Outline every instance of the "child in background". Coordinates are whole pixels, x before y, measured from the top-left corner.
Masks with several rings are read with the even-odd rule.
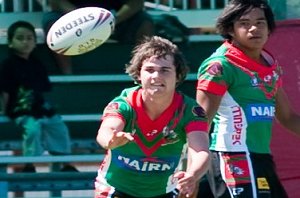
[[[51,85],[45,68],[42,63],[32,53],[36,46],[36,35],[34,27],[29,23],[25,21],[17,21],[8,28],[8,45],[10,52],[9,56],[1,62],[0,79],[0,91],[2,98],[2,108],[5,114],[15,122],[19,126],[23,129],[23,156],[35,156],[42,155],[45,147],[52,155],[70,154],[71,152],[69,132],[67,127],[55,110],[45,99],[43,93],[51,91]],[[36,172],[35,167],[31,164],[26,164],[22,172]],[[78,171],[72,166],[66,163],[62,168],[63,171]]]

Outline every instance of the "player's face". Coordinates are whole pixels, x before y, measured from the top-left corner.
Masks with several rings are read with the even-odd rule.
[[[173,57],[168,55],[169,56],[158,58],[153,56],[143,62],[140,73],[140,80],[143,88],[148,94],[153,95],[169,95],[173,96],[176,86],[177,79],[176,78],[176,70],[174,64],[174,59]]]
[[[255,8],[250,11],[251,12],[246,13],[240,17],[240,19],[235,22],[234,22],[232,34],[233,38],[232,42],[240,48],[245,51],[261,50],[266,42],[268,38],[269,34],[269,31],[267,21],[263,10],[259,8]]]
[[[18,55],[24,58],[28,58],[28,57],[34,48],[35,48],[36,44],[35,38],[33,32],[26,28],[21,27],[17,28],[10,44],[9,43],[9,47],[15,51]]]

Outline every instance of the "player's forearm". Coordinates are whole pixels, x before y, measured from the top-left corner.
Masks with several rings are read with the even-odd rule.
[[[101,147],[105,149],[109,149],[109,143],[113,135],[113,130],[111,129],[106,128],[106,129],[101,128],[98,130],[98,134],[96,138],[97,142]]]
[[[190,163],[189,161],[188,166],[186,172],[192,175],[198,180],[207,172],[210,161],[210,157],[208,152],[206,151],[200,151],[199,153],[195,154],[190,158]]]

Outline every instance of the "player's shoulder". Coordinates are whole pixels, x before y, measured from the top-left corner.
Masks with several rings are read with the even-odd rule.
[[[203,108],[199,105],[195,99],[191,97],[184,94],[182,94],[183,98],[183,102],[182,107],[184,107],[183,112],[183,116],[181,120],[184,125],[194,121],[207,121],[207,117]]]
[[[118,103],[118,106],[120,106],[127,109],[128,108],[130,108],[130,102],[128,101],[131,101],[134,93],[141,87],[139,86],[134,86],[136,87],[125,88],[125,89],[121,91],[120,95],[116,96],[110,103]]]
[[[126,88],[123,90],[122,91],[120,95],[122,97],[128,97],[131,93],[132,95],[132,92],[136,91],[141,88],[139,87],[141,86],[133,86],[135,87]]]
[[[192,109],[196,107],[200,107],[196,100],[193,98],[181,92],[178,93],[182,96],[183,105],[187,108],[185,109]]]
[[[215,52],[214,52],[207,58],[201,63],[203,64],[207,64],[216,63],[223,64],[221,63],[226,63],[228,60],[226,56],[227,53],[230,48],[228,44],[226,43],[228,42],[225,42],[216,49]]]
[[[185,93],[179,92],[178,91],[179,96],[180,94],[183,100],[183,103],[188,104],[197,104],[196,100],[190,96],[186,95]]]

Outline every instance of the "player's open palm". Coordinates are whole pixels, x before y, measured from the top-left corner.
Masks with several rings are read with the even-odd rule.
[[[134,137],[130,134],[132,133],[129,133],[121,131],[117,132],[118,131],[115,131],[114,130],[113,135],[110,140],[108,144],[108,148],[111,149],[115,149],[113,148],[119,147],[124,145],[130,141],[133,141],[134,139]]]

